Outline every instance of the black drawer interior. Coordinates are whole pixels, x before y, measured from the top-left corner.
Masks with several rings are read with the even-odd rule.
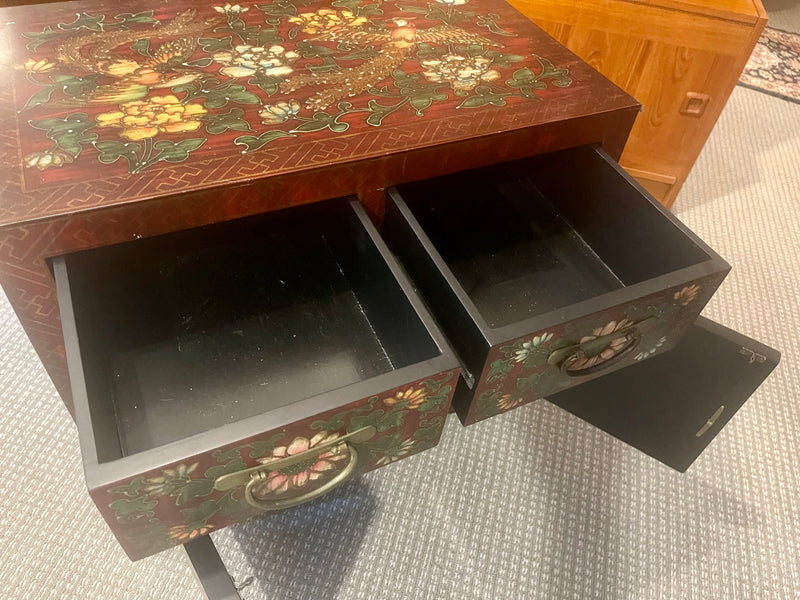
[[[709,260],[709,255],[614,169],[591,147],[583,147],[402,186],[397,190],[435,248],[489,327],[498,328]]]
[[[99,463],[134,454],[437,356],[439,349],[348,202],[338,200],[74,254],[56,259],[67,274]]]

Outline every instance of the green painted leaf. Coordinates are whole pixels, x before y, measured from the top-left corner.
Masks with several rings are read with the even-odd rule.
[[[233,473],[248,468],[237,452],[237,458],[225,464],[213,466],[208,469],[205,474],[205,477],[213,482],[220,477],[226,474]]]
[[[153,17],[154,11],[144,11],[136,13],[122,13],[115,16],[116,21],[121,21],[119,26],[127,28],[135,24],[153,24],[158,23],[158,20]]]
[[[338,55],[336,60],[370,60],[380,55],[380,52],[370,45],[346,54]]]
[[[206,523],[210,517],[217,513],[220,509],[219,503],[214,500],[206,500],[196,507],[187,508],[181,510],[185,521],[192,523]]]
[[[23,33],[23,37],[33,40],[32,42],[28,43],[26,47],[30,50],[34,51],[43,44],[49,41],[66,37],[67,34],[61,31],[54,31],[51,26],[46,26],[42,32],[33,32]]]
[[[515,37],[516,34],[507,31],[498,26],[496,21],[500,18],[498,14],[491,13],[485,16],[478,16],[477,25],[486,27],[493,33],[498,35]]]
[[[418,407],[418,412],[423,413],[428,412],[432,410],[440,408],[444,402],[446,402],[452,389],[452,386],[448,385],[442,387],[436,394],[430,395],[428,397],[424,403]]]
[[[247,91],[243,85],[235,84],[217,89],[211,90],[204,94],[206,98],[205,108],[219,108],[225,106],[229,101],[244,104],[260,104],[260,100],[258,96],[251,92]]]
[[[210,58],[195,59],[197,60],[188,61],[186,64],[193,67],[204,68],[210,66],[214,61]]]
[[[270,142],[283,137],[295,137],[290,133],[279,130],[273,130],[262,133],[258,136],[247,135],[236,137],[233,144],[245,146],[246,148],[245,152],[250,152],[258,150]]]
[[[158,160],[174,163],[186,160],[191,152],[201,147],[207,140],[204,138],[183,140],[179,142],[173,142],[165,140],[155,142],[154,146],[159,152],[157,156]]]
[[[56,88],[53,86],[48,86],[39,90],[33,94],[22,108],[22,110],[28,110],[48,103],[53,93]]]
[[[414,434],[414,439],[418,445],[415,450],[421,450],[435,445],[438,441],[441,435],[442,428],[444,423],[444,419],[440,417],[420,426]]]
[[[70,75],[55,75],[50,78],[66,95],[74,97],[97,88],[97,84],[96,80],[99,75],[91,74],[83,77],[79,77]]]
[[[489,99],[483,96],[474,95],[467,98],[457,107],[460,108],[476,108],[484,106],[490,103]]]
[[[133,142],[129,142],[125,143],[114,140],[103,140],[93,142],[94,147],[98,150],[99,154],[98,159],[101,163],[108,164],[114,163],[121,158],[125,158],[128,162],[129,166],[129,170],[133,171],[137,165],[138,161],[137,155],[140,149],[140,144]]]
[[[87,113],[72,113],[63,119],[53,118],[38,120],[33,120],[29,122],[32,127],[45,130],[48,138],[54,141],[63,150],[76,157],[80,154],[83,145],[88,145],[97,140],[98,135],[90,130],[97,124],[88,118]]]
[[[140,495],[144,482],[144,477],[138,476],[125,485],[116,486],[108,490],[108,493],[114,495],[123,495],[131,497],[135,497]]]
[[[423,14],[423,15],[428,13],[428,9],[423,7],[404,5],[406,6],[400,5],[396,7],[405,12],[409,12],[419,14]]]
[[[291,2],[283,2],[279,0],[273,4],[257,4],[255,7],[269,15],[283,17],[292,17],[297,15],[298,13],[297,7]]]
[[[233,50],[232,35],[220,38],[200,38],[198,41],[202,48],[206,53],[210,53],[227,50]]]
[[[280,84],[283,80],[280,78],[260,73],[255,76],[250,78],[248,82],[251,85],[255,85],[259,87],[270,96],[278,92]]]
[[[496,381],[504,379],[513,367],[513,361],[511,358],[506,360],[496,360],[491,363],[490,368],[490,372],[487,376],[486,381],[490,383]]]
[[[133,516],[152,516],[154,513],[152,509],[157,505],[158,501],[144,497],[139,497],[131,499],[120,499],[112,502],[109,506],[114,512],[118,520],[127,519]]]
[[[318,112],[313,115],[312,119],[305,121],[291,131],[296,132],[305,132],[305,133],[323,130],[335,123],[335,118],[337,117],[331,115],[326,112]]]
[[[529,390],[534,389],[540,376],[540,373],[534,373],[527,377],[521,377],[517,379],[516,386],[516,391],[520,393]]]
[[[272,453],[277,443],[281,441],[284,436],[281,432],[274,435],[267,440],[262,440],[249,443],[251,450],[248,457],[255,459],[261,458]],[[315,429],[326,429],[326,427],[314,427],[314,423],[320,423],[320,421],[316,421],[310,426]],[[342,424],[337,428],[332,429],[340,429],[344,427],[343,421]],[[324,426],[326,422],[322,422]]]
[[[219,134],[229,130],[244,131],[253,131],[249,122],[242,118],[244,114],[244,110],[237,108],[232,108],[228,113],[222,114],[213,114],[206,117],[207,122],[206,129],[210,134]]]
[[[224,464],[237,459],[241,458],[240,450],[234,447],[227,450],[218,449],[213,451],[212,455],[218,464]]]
[[[150,40],[145,38],[138,40],[131,45],[131,49],[146,57],[150,57],[150,50],[149,52],[150,44]]]
[[[203,479],[192,479],[185,485],[181,487],[175,496],[175,502],[178,507],[193,499],[210,495],[213,491],[213,480]]]
[[[102,32],[104,29],[104,23],[105,15],[92,16],[81,11],[73,22],[65,24],[59,24],[59,28],[65,30],[87,29],[96,32]]]
[[[382,432],[392,428],[401,426],[404,418],[408,411],[396,411],[388,413],[380,409],[365,415],[354,416],[347,431],[351,432],[370,425],[374,426],[378,432]]]

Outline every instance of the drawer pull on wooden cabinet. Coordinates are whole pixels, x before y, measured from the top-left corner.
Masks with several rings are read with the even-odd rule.
[[[700,437],[704,434],[711,428],[724,411],[725,406],[721,405],[715,412],[706,422],[695,434],[698,439]]]
[[[215,489],[224,491],[245,484],[245,500],[252,506],[264,511],[279,510],[299,505],[318,498],[347,480],[353,474],[358,462],[358,452],[355,445],[367,441],[376,434],[375,426],[366,426],[356,431],[320,444],[302,452],[248,469],[225,475],[216,480],[214,485]],[[259,484],[263,484],[269,474],[286,470],[314,461],[331,450],[335,454],[347,454],[348,462],[341,471],[325,483],[302,494],[285,498],[264,499],[258,497],[255,489]]]
[[[650,327],[654,321],[653,317],[644,320],[626,327],[599,337],[589,336],[579,343],[553,351],[548,358],[548,364],[559,365],[562,373],[575,377],[593,374],[616,365],[631,353],[640,343],[643,331]]]

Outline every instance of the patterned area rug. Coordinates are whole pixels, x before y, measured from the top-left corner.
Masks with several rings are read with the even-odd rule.
[[[788,32],[766,26],[739,80],[739,84],[788,100],[800,103],[800,34]]]

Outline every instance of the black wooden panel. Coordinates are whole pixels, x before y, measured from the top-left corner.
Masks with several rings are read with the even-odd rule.
[[[679,345],[673,350],[565,391],[549,396],[548,400],[673,468],[683,472],[688,468],[779,363],[780,353],[752,339],[701,317],[689,329]]]

